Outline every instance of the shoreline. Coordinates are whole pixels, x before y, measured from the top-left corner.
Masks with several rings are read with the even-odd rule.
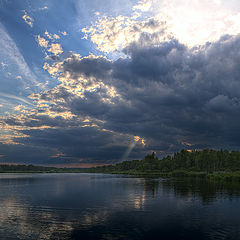
[[[203,172],[193,172],[181,170],[178,170],[170,172],[148,171],[135,171],[131,170],[127,171],[96,171],[96,169],[82,169],[84,170],[79,169],[73,170],[74,169],[69,170],[65,169],[56,169],[53,171],[8,171],[0,172],[0,176],[2,174],[47,174],[68,173],[90,173],[109,174],[126,175],[135,177],[156,178],[199,178],[211,180],[225,181],[232,182],[239,182],[240,184],[240,173],[239,171],[233,172],[215,172],[211,173]]]
[[[164,178],[200,178],[210,180],[219,180],[232,182],[232,181],[240,183],[240,173],[239,171],[228,173],[230,172],[216,172],[212,173],[202,172],[194,172],[184,171],[178,170],[170,172],[148,171],[133,171],[129,170],[131,171],[112,171],[100,172],[96,171],[94,172],[90,171],[84,173],[93,173],[114,174],[119,174],[132,176],[139,177],[155,178],[159,177]]]

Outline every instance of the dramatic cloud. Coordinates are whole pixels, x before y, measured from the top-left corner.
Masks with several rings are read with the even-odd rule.
[[[150,37],[148,33],[152,33],[151,40],[153,45],[159,42],[173,37],[177,39],[182,43],[190,47],[198,45],[203,45],[207,42],[213,42],[218,40],[221,36],[226,34],[235,35],[239,33],[240,14],[235,8],[238,4],[237,0],[233,0],[233,3],[226,6],[225,1],[207,0],[199,0],[195,1],[187,0],[175,0],[171,1],[165,0],[144,0],[146,1],[141,1],[133,7],[133,12],[131,16],[105,17],[99,17],[98,21],[93,25],[88,28],[84,28],[85,38],[89,37],[98,47],[101,51],[108,52],[117,50],[121,50],[132,42],[137,41],[146,34]]]
[[[98,49],[102,51],[107,53],[117,51],[121,51],[132,43],[136,41],[145,44],[151,42],[152,46],[156,45],[160,42],[168,40],[170,37],[170,33],[167,32],[166,26],[164,22],[157,18],[148,18],[145,20],[139,21],[134,18],[135,17],[131,18],[122,16],[119,16],[115,18],[106,18],[100,19],[95,25],[88,28],[81,29],[85,34],[85,38],[90,37],[91,41],[97,45]]]
[[[21,162],[30,162],[33,157],[37,163],[62,164],[96,164],[117,162],[131,158],[141,158],[146,154],[156,150],[158,156],[177,151],[183,148],[197,149],[206,148],[217,148],[238,149],[240,142],[237,131],[240,118],[240,83],[239,79],[240,73],[240,36],[236,23],[240,14],[231,7],[224,8],[215,1],[168,1],[138,1],[129,16],[101,17],[101,13],[96,14],[97,21],[90,26],[83,28],[84,40],[79,38],[80,44],[91,41],[94,54],[88,53],[81,54],[77,51],[66,51],[61,40],[68,33],[62,31],[48,32],[45,28],[41,35],[35,35],[36,45],[42,47],[44,55],[43,70],[56,82],[49,84],[49,88],[33,92],[27,98],[21,97],[14,98],[22,102],[12,106],[12,114],[6,114],[1,118],[0,155],[8,157],[1,157],[0,161],[10,161]],[[183,14],[186,4],[190,5],[187,12]],[[20,73],[15,76],[19,82],[23,80],[17,77],[24,74]],[[214,9],[218,10],[216,15],[212,14]]]
[[[161,1],[157,0],[153,0],[152,7],[152,11],[156,13],[156,17],[165,18],[168,24],[169,29],[178,40],[187,45],[192,47],[196,45],[201,45],[207,42],[213,42],[218,40],[222,35],[229,34],[234,35],[240,32],[238,27],[240,20],[240,16],[239,11],[236,11],[236,6],[238,5],[238,1],[234,0],[230,4],[226,4],[226,1],[220,0],[199,0],[195,1],[187,0],[180,0],[166,1],[168,0]]]
[[[112,61],[102,57],[89,56],[84,58],[73,54],[66,59],[46,67],[49,73],[57,76],[61,84],[50,90],[32,96],[38,105],[38,110],[21,118],[17,115],[5,119],[5,123],[9,126],[28,126],[27,130],[18,130],[27,137],[17,138],[16,142],[22,144],[30,144],[55,148],[70,157],[76,159],[81,158],[82,162],[97,162],[105,160],[120,160],[130,144],[138,141],[138,147],[133,150],[136,157],[141,155],[145,151],[154,150],[158,152],[169,152],[177,150],[187,145],[193,148],[210,147],[217,148],[221,147],[236,148],[240,143],[235,130],[240,119],[240,95],[238,90],[240,86],[239,77],[239,71],[240,55],[234,50],[240,48],[240,37],[226,36],[215,43],[190,50],[176,40],[165,42],[156,47],[142,47],[141,43],[136,42],[125,49],[129,57]],[[139,142],[140,138],[144,139]]]

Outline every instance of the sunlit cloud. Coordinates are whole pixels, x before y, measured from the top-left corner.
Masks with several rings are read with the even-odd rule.
[[[193,144],[186,142],[181,142],[182,145],[185,145],[191,147]]]
[[[39,35],[38,34],[37,40],[38,44],[42,47],[47,48],[48,46],[48,41],[44,38]]]
[[[222,35],[226,34],[235,35],[239,33],[240,14],[233,8],[227,8],[222,1],[202,1],[198,0],[194,1],[186,0],[163,1],[157,0],[147,0],[143,1],[139,1],[133,8],[132,16],[124,16],[120,15],[116,17],[99,17],[97,21],[92,26],[82,29],[83,33],[85,33],[85,38],[89,38],[102,51],[107,53],[121,50],[133,42],[138,41],[144,33],[152,34],[155,38],[150,40],[152,45],[165,41],[174,37],[182,43],[190,47],[201,45],[203,45],[207,42],[213,42],[219,39]],[[148,12],[148,15],[143,17],[143,12]]]
[[[22,17],[25,22],[31,27],[33,27],[33,25],[34,19],[28,15],[27,15],[26,11],[25,13]]]
[[[51,35],[48,31],[45,31],[44,35],[50,39],[53,39],[52,33]]]
[[[169,39],[169,34],[166,30],[165,22],[161,21],[160,19],[150,18],[140,21],[132,19],[129,17],[119,16],[115,18],[101,18],[92,26],[88,28],[83,28],[82,30],[85,34],[85,38],[90,38],[91,41],[97,45],[98,49],[104,52],[108,53],[117,51],[121,51],[132,43],[140,41],[143,36],[144,39],[144,34],[149,34],[147,35],[152,37],[149,40],[145,39],[142,42],[143,45],[159,45],[160,43]]]
[[[19,130],[23,130],[23,128],[20,128],[18,125],[16,128],[12,128],[10,125],[9,127],[2,121],[0,121],[0,127],[1,131],[0,136],[0,143],[10,145],[23,145],[17,141],[18,139],[22,138],[26,138],[29,136],[27,135],[22,133],[21,134]]]
[[[133,6],[133,10],[139,10],[143,12],[149,11],[152,5],[152,0],[151,1],[147,0],[141,0],[143,1],[139,1],[136,5]]]
[[[171,1],[163,0],[149,0],[140,2],[133,8],[138,10],[138,6],[143,6],[147,5],[148,14],[156,20],[160,20],[165,21],[169,31],[181,42],[191,47],[198,45],[202,45],[208,42],[212,42],[218,40],[222,35],[227,34],[235,35],[240,32],[238,27],[239,25],[240,17],[239,13],[234,6],[239,5],[239,2],[234,0],[232,4],[225,4],[225,1],[219,0],[198,0],[194,1],[186,0],[175,0]]]
[[[140,142],[144,147],[145,143],[145,140],[142,138],[138,136],[134,136],[135,143],[136,142]]]
[[[50,45],[50,49],[49,47],[48,52],[50,52],[54,54],[54,55],[58,55],[62,53],[63,53],[63,51],[61,45],[57,43],[53,43]]]
[[[60,33],[64,36],[67,36],[68,35],[66,31],[64,31]]]
[[[15,78],[21,80],[22,80],[22,76],[19,75]]]
[[[61,163],[64,158],[73,161],[95,164],[106,159],[115,161],[139,158],[150,151],[173,153],[181,148],[194,149],[204,144],[208,146],[238,146],[238,137],[232,130],[238,126],[240,104],[238,72],[239,58],[238,50],[240,42],[239,34],[240,15],[230,4],[219,0],[204,1],[164,0],[141,0],[122,14],[102,13],[102,9],[91,11],[93,17],[84,28],[85,22],[80,25],[81,33],[77,32],[79,39],[74,41],[74,31],[79,28],[79,22],[66,29],[55,27],[53,22],[39,26],[45,14],[51,16],[51,11],[37,11],[49,9],[36,7],[35,23],[26,11],[23,19],[30,27],[34,24],[34,34],[27,37],[26,41],[36,40],[35,44],[29,45],[34,54],[30,55],[20,41],[14,41],[15,34],[10,28],[8,32],[0,23],[0,47],[2,58],[0,69],[6,76],[10,94],[2,90],[0,94],[1,102],[1,142],[10,145],[17,144],[33,146],[37,148],[45,147],[51,150],[48,156]],[[40,82],[43,75],[49,79],[44,83]],[[21,91],[15,88],[15,83],[20,85]],[[41,73],[38,77],[34,73]],[[74,146],[81,146],[80,150]],[[228,34],[232,36],[221,36]]]
[[[53,37],[56,39],[60,39],[59,35],[55,34],[53,34]]]
[[[48,39],[52,40],[56,39],[56,40],[60,39],[60,36],[59,35],[54,33],[55,34],[52,34],[47,31],[46,30],[44,34]],[[65,32],[61,32],[62,35],[65,36],[68,34],[64,31]]]
[[[44,7],[37,9],[40,10],[48,10],[48,6],[44,6]]]
[[[174,36],[182,42],[192,47],[196,45],[201,45],[207,42],[212,42],[218,40],[221,36],[225,34],[229,34],[234,35],[240,33],[239,26],[240,18],[240,14],[233,9],[224,7],[223,1],[211,1],[201,0],[195,1],[183,0],[179,1],[175,0],[170,2],[168,1],[164,1],[164,7],[159,9],[159,17],[163,16],[165,17],[171,31],[172,31]],[[159,1],[155,2],[154,7],[157,7]]]
[[[22,105],[18,105],[14,107],[14,110],[17,111],[23,111],[21,110],[25,107]]]
[[[101,62],[102,58],[105,61],[109,61],[101,56],[97,56],[91,55],[87,57],[82,57],[77,54],[72,54],[72,56],[68,58],[61,62],[53,63],[51,66],[49,63],[45,63],[43,67],[48,73],[54,77],[58,77],[58,80],[62,83],[50,91],[53,95],[54,92],[62,91],[63,89],[72,94],[79,97],[84,98],[87,93],[92,92],[97,92],[102,91],[104,96],[101,97],[101,101],[106,102],[104,103],[114,104],[113,99],[121,99],[121,97],[114,86],[109,85],[105,83],[98,78],[91,76],[84,76],[84,74],[79,73],[79,74],[75,72],[70,69],[68,70],[68,66],[70,67],[75,64],[76,65],[83,66],[83,68],[85,64],[86,70],[91,70],[91,66],[87,66],[84,62],[88,61],[92,61]]]
[[[56,158],[63,157],[67,156],[63,153],[58,153],[56,154],[51,156],[51,158]]]

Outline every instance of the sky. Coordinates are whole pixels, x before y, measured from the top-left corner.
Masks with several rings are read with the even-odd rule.
[[[140,0],[50,0],[0,0],[0,163],[4,163],[86,167],[116,163],[126,160],[141,159],[147,154],[155,152],[159,158],[183,149],[201,149],[205,148],[239,150],[240,94],[240,4],[238,0]]]

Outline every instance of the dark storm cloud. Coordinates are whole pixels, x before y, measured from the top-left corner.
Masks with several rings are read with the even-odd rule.
[[[201,140],[213,145],[215,144],[207,138],[212,134],[216,136],[221,135],[222,128],[232,129],[228,123],[233,124],[239,120],[239,90],[240,83],[239,79],[240,73],[239,67],[240,59],[240,54],[237,50],[240,46],[240,41],[239,36],[235,37],[226,36],[216,43],[194,50],[189,50],[175,40],[165,43],[158,47],[139,48],[137,44],[133,45],[127,49],[131,57],[127,59],[121,59],[112,63],[112,69],[109,77],[109,72],[103,71],[106,77],[100,79],[108,84],[111,78],[111,84],[115,86],[118,92],[124,100],[113,105],[102,106],[101,102],[94,104],[98,111],[103,110],[105,119],[107,120],[107,127],[111,126],[115,130],[124,128],[120,123],[136,125],[140,121],[142,126],[134,133],[138,135],[152,137],[156,136],[157,141],[159,133],[165,128],[175,129],[176,135],[181,134],[182,138],[197,134],[204,134],[206,138]],[[84,101],[93,107],[91,97],[87,97]],[[221,146],[228,145],[223,134]],[[126,131],[134,131],[135,127],[126,127]],[[95,73],[94,64],[90,58],[88,65],[92,65]],[[153,127],[155,134],[147,134]],[[81,112],[82,108],[80,106],[77,110]],[[95,77],[99,79],[99,72]],[[238,141],[235,146],[238,146]]]
[[[217,42],[193,49],[189,49],[174,39],[154,47],[144,46],[140,43],[135,43],[124,50],[129,56],[115,61],[110,61],[102,57],[98,58],[81,58],[73,56],[62,62],[59,68],[60,76],[64,77],[68,74],[69,83],[68,88],[61,86],[40,95],[38,99],[50,101],[52,105],[48,108],[54,112],[62,112],[66,109],[76,116],[70,120],[62,118],[55,118],[35,116],[36,122],[23,121],[23,124],[29,125],[39,124],[58,127],[57,129],[28,130],[24,131],[29,137],[20,139],[21,143],[54,148],[72,157],[94,162],[110,160],[118,161],[132,141],[129,136],[142,136],[146,141],[146,147],[138,145],[133,151],[132,157],[140,157],[150,150],[172,152],[191,144],[193,148],[206,147],[236,149],[240,144],[238,133],[240,117],[240,36],[225,36]],[[93,91],[83,90],[84,97],[77,96],[73,90],[80,84],[79,76],[88,80],[84,87],[90,83],[103,84]],[[82,128],[78,117],[89,117],[93,123],[99,121],[96,127],[90,127]],[[107,86],[114,87],[117,93],[110,97]],[[6,120],[9,125],[14,125],[14,118]],[[101,131],[105,128],[109,131]]]
[[[0,159],[0,163],[11,163],[32,164],[40,164],[38,163],[45,164],[51,164],[48,157],[58,153],[58,151],[51,149],[47,147],[28,145],[29,146],[24,146],[19,144],[15,145],[16,144],[12,145],[4,144],[0,143],[0,151],[4,156],[4,157]]]
[[[94,69],[95,64],[90,58],[87,65],[91,67],[93,76],[106,83],[111,83],[122,97],[123,101],[116,102],[112,105],[107,105],[100,101],[102,95],[92,94],[86,95],[86,99],[83,100],[79,99],[79,104],[71,106],[73,111],[80,113],[90,114],[101,113],[96,116],[106,120],[106,126],[120,132],[124,131],[151,138],[158,140],[169,136],[164,132],[168,132],[175,137],[179,141],[183,141],[186,137],[191,143],[193,135],[200,134],[199,138],[200,142],[205,142],[214,147],[214,141],[211,140],[211,135],[221,137],[221,146],[228,146],[229,143],[225,141],[225,135],[222,135],[222,130],[227,128],[230,132],[231,127],[229,123],[233,124],[239,120],[239,93],[238,89],[240,84],[239,79],[239,54],[236,50],[240,45],[239,37],[229,37],[222,38],[219,42],[200,48],[202,49],[189,50],[175,40],[165,43],[161,46],[152,48],[139,48],[137,44],[128,48],[128,53],[131,54],[129,59],[121,59],[112,63],[111,71],[105,71],[103,68],[103,73],[99,75],[99,68]],[[79,68],[78,73],[85,74],[86,70]],[[194,143],[199,143],[194,136]],[[239,142],[237,142],[233,145],[238,146]],[[160,139],[158,135],[162,135]]]
[[[80,74],[83,74],[88,77],[90,76],[94,76],[98,78],[103,78],[108,72],[111,68],[111,63],[106,59],[102,57],[92,58],[86,58],[80,59],[74,55],[71,55],[73,56],[64,61],[62,72],[69,72],[72,76]]]
[[[15,141],[26,146],[31,145],[36,146],[40,146],[43,148],[48,150],[53,149],[55,150],[55,154],[60,153],[64,153],[64,157],[57,163],[69,163],[73,162],[86,163],[102,162],[104,159],[104,162],[109,163],[119,161],[122,156],[127,149],[126,145],[132,140],[129,136],[125,136],[110,132],[101,130],[97,128],[93,127],[76,127],[72,128],[62,128],[57,130],[55,129],[46,129],[43,131],[39,129],[29,130],[25,130],[21,132],[30,136],[27,138],[22,138]],[[143,154],[143,150],[142,146],[138,144],[132,156],[136,155]],[[54,154],[50,156],[45,157],[45,161],[51,159]],[[40,163],[44,163],[43,159],[39,160],[39,157],[38,160]]]

